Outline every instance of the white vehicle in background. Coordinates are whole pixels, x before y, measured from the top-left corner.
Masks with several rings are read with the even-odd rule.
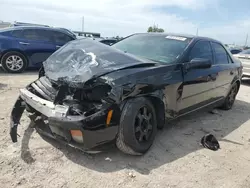
[[[234,54],[233,56],[239,59],[242,63],[243,68],[243,72],[242,77],[246,77],[250,78],[250,49],[246,49],[248,50],[245,50],[237,54]]]

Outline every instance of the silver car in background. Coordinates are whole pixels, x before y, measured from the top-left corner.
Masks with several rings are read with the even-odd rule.
[[[250,49],[246,49],[248,50],[245,50],[237,54],[232,55],[234,56],[234,57],[239,59],[242,63],[243,68],[243,72],[242,77],[246,77],[250,78]]]

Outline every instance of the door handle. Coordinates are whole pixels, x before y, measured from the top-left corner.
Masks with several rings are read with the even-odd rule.
[[[232,71],[230,71],[230,75],[233,75],[235,73]]]
[[[19,44],[24,45],[29,45],[30,43],[23,42],[19,42]]]

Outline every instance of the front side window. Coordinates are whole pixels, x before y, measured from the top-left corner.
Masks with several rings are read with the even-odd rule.
[[[133,35],[114,44],[111,46],[113,47],[127,53],[144,58],[152,60],[157,62],[164,63],[171,63],[177,60],[178,57],[180,57],[190,42],[191,38],[163,35],[154,35],[144,34],[140,34],[138,35]]]
[[[203,58],[211,60],[211,62],[213,62],[213,58],[212,49],[209,42],[207,41],[198,41],[194,46],[191,51],[190,54],[189,59],[190,61],[195,58]]]
[[[216,62],[216,64],[228,64],[229,62],[229,57],[226,51],[222,45],[218,43],[212,42],[212,46],[214,50]]]

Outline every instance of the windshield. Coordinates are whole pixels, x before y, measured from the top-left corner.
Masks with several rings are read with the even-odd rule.
[[[170,63],[176,60],[184,51],[187,46],[191,40],[191,38],[180,37],[165,35],[154,35],[144,34],[141,34],[137,35],[133,35],[113,45],[112,46],[127,53],[134,54],[132,55],[138,56],[155,61],[165,63]]]
[[[240,54],[250,54],[250,49],[246,50],[245,50],[239,53]]]

